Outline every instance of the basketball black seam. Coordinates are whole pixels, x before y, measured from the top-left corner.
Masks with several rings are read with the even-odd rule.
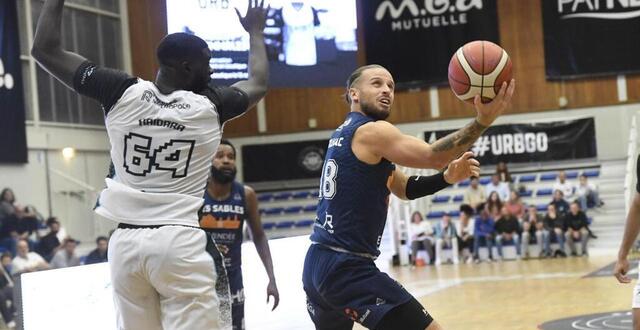
[[[481,85],[484,86],[484,81],[485,75],[484,77],[485,67],[485,59],[484,48],[485,44],[484,41],[481,41],[482,49],[482,71],[483,73],[481,75]],[[484,88],[483,87],[479,88],[481,89],[480,94],[481,98],[484,98],[483,94],[484,90]]]
[[[449,79],[458,83],[464,85],[472,87],[484,88],[488,88],[492,86],[489,85],[485,86],[478,85],[475,85],[468,83],[460,81],[454,78],[452,77],[454,76],[449,75]],[[466,72],[465,73],[466,75]]]

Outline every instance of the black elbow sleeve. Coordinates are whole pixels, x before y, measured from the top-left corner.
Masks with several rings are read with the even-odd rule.
[[[408,180],[406,188],[406,197],[411,200],[433,194],[451,185],[445,181],[443,173],[439,173],[431,176],[411,176]]]

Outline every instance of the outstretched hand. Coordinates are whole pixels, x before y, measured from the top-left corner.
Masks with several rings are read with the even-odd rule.
[[[240,22],[245,30],[250,33],[262,33],[265,27],[267,13],[271,7],[264,8],[264,0],[248,0],[248,6],[246,14],[243,18],[239,11],[237,7],[235,10]]]
[[[458,182],[468,178],[474,176],[478,177],[480,173],[480,163],[476,159],[472,158],[474,156],[473,152],[468,151],[461,156],[457,159],[451,162],[447,168],[444,173],[444,178],[446,182],[450,184],[454,184]]]
[[[622,259],[617,261],[614,267],[614,275],[620,283],[629,283],[631,282],[631,278],[629,278],[627,274],[629,269],[629,264],[627,260],[626,259]]]
[[[505,109],[510,106],[512,97],[515,89],[515,79],[512,79],[509,83],[503,82],[499,92],[493,100],[487,104],[483,104],[480,95],[476,95],[473,102],[477,112],[477,121],[482,125],[486,127],[490,126],[497,117],[504,112]]]

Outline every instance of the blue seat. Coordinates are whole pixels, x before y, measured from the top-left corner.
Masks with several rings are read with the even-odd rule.
[[[88,256],[84,255],[85,256],[80,256],[79,259],[81,265],[84,265]]]
[[[491,177],[484,177],[479,179],[479,183],[482,185],[485,185],[489,183],[490,181],[491,183]]]
[[[526,190],[518,193],[521,195],[519,196],[524,197],[532,197],[533,195],[533,191],[531,190]]]
[[[426,215],[427,219],[441,219],[445,212],[443,211],[431,211]]]
[[[463,181],[462,181],[458,183],[458,187],[466,187],[470,185],[470,180],[468,179]]]
[[[317,209],[317,204],[313,204],[311,205],[305,206],[303,209],[304,212],[315,212]]]
[[[459,217],[460,215],[460,211],[458,210],[452,210],[454,211],[449,211],[448,213],[450,217]]]
[[[280,207],[276,207],[274,208],[270,208],[265,210],[264,214],[269,215],[281,214],[284,210],[284,208]]]
[[[464,198],[464,196],[462,195],[457,195],[453,197],[453,202],[462,202]]]
[[[552,181],[556,180],[557,176],[557,173],[545,173],[540,175],[540,181]]]
[[[536,179],[536,174],[531,174],[529,175],[521,175],[519,179],[520,184],[521,183],[526,182],[534,182]]]
[[[299,191],[301,192],[297,192],[293,193],[292,198],[295,199],[304,199],[308,198],[310,193],[307,191]]]
[[[549,188],[545,188],[547,189],[538,189],[536,193],[537,198],[538,197],[543,196],[549,196],[553,195],[553,189]]]
[[[441,196],[435,196],[432,200],[433,203],[446,203],[450,201],[451,196],[445,195]]]
[[[304,210],[302,206],[291,206],[293,207],[288,207],[284,209],[284,213],[287,214],[292,214],[299,213]]]
[[[258,196],[258,201],[262,202],[266,202],[271,200],[273,198],[273,194],[269,193],[263,193]]]
[[[291,228],[294,224],[294,222],[292,221],[283,221],[276,223],[275,227],[277,228],[275,229],[286,229]]]
[[[292,193],[290,192],[280,192],[282,193],[275,194],[273,198],[275,200],[284,200],[289,199],[292,195]]]
[[[536,206],[536,210],[539,212],[543,212],[547,210],[547,208],[548,204],[540,204]]]
[[[264,208],[260,208],[259,211],[260,214],[265,214],[266,210]]]
[[[587,220],[588,225],[591,225],[593,221],[593,217],[588,217]]]
[[[567,172],[566,174],[566,178],[569,179],[576,179],[578,176],[578,172],[576,171],[572,171],[574,172]]]
[[[270,222],[268,223],[263,223],[262,225],[263,229],[268,230],[273,229],[275,227],[275,223],[270,223]]]
[[[590,170],[588,171],[584,171],[583,173],[586,177],[590,178],[595,177],[599,177],[600,171],[601,170]]]
[[[302,220],[295,223],[295,227],[299,228],[302,227],[308,227],[314,224],[315,221],[313,220]]]

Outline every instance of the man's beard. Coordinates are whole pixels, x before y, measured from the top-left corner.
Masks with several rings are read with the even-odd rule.
[[[376,120],[385,120],[390,115],[390,111],[381,110],[374,106],[364,102],[360,102],[360,107],[363,113],[368,116]]]
[[[236,176],[237,171],[234,167],[232,170],[227,169],[223,170],[219,170],[213,166],[211,168],[211,176],[215,183],[226,184],[230,183],[234,181]]]

